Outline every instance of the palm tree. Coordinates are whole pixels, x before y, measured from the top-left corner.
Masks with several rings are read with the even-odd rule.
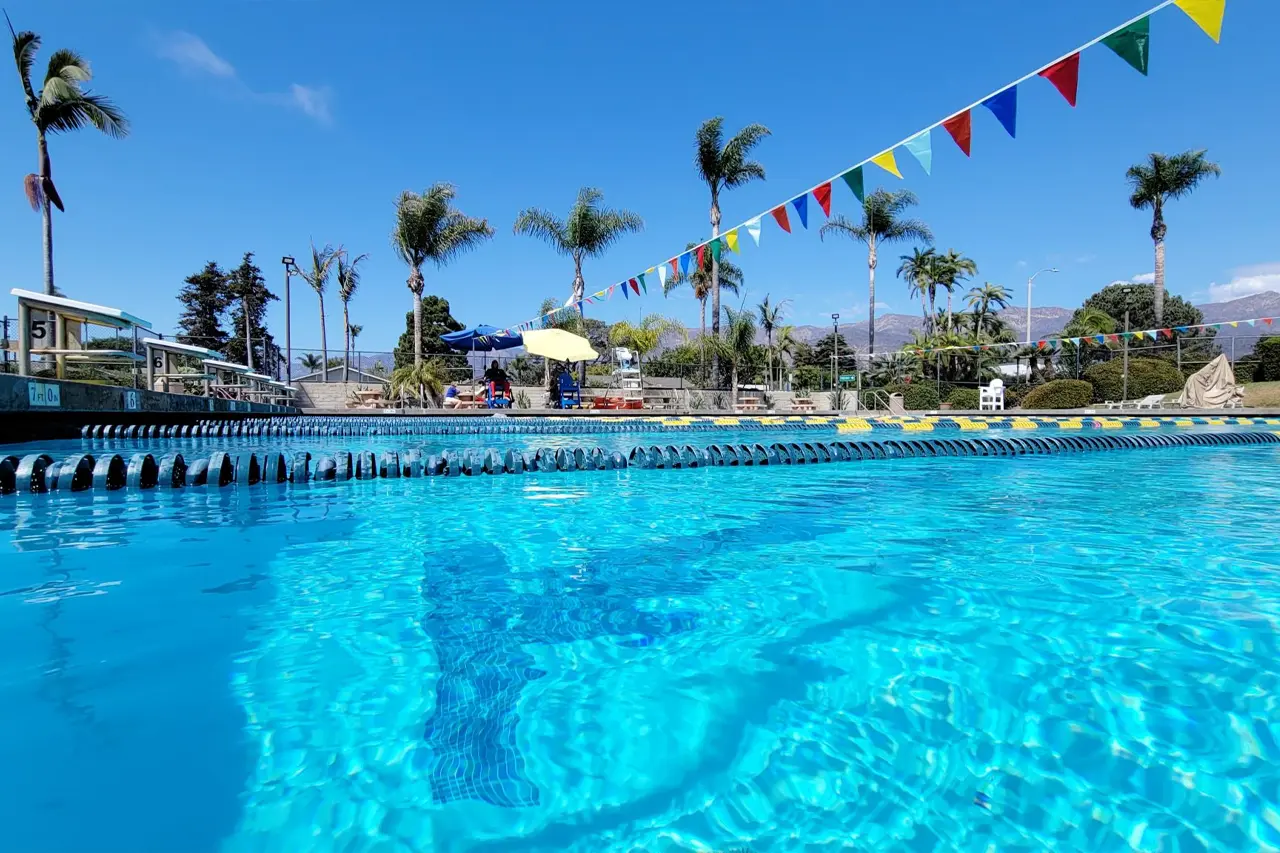
[[[949,332],[953,330],[952,298],[954,289],[964,280],[971,276],[976,275],[978,270],[976,262],[953,249],[949,249],[945,255],[939,256],[939,270],[938,283],[947,290],[946,327]]]
[[[976,339],[980,339],[984,331],[994,331],[995,312],[991,310],[993,305],[999,310],[1007,308],[1011,296],[1008,290],[1002,285],[987,282],[981,287],[971,287],[965,302],[972,308],[973,322],[973,334]]]
[[[492,238],[494,233],[486,220],[469,217],[452,206],[457,190],[452,184],[437,181],[420,195],[407,190],[402,192],[396,203],[396,223],[390,238],[396,254],[410,267],[407,285],[413,296],[414,336],[414,365],[421,365],[422,298],[425,282],[420,268],[427,260],[434,261],[437,268],[441,268],[465,251],[475,248],[483,241]]]
[[[701,178],[710,189],[710,223],[712,227],[712,237],[718,237],[721,221],[720,192],[739,187],[752,181],[765,179],[765,170],[761,164],[748,158],[753,148],[772,133],[768,128],[759,124],[749,124],[727,141],[723,140],[723,116],[705,120],[696,133],[695,161]],[[712,334],[718,337],[720,329],[720,263],[711,252],[706,252],[711,258],[710,292],[712,303]]]
[[[63,212],[65,208],[53,181],[47,139],[49,135],[74,131],[91,125],[110,137],[119,139],[128,136],[129,126],[126,117],[110,100],[81,88],[92,78],[89,61],[72,50],[58,49],[50,55],[42,88],[38,92],[32,87],[31,72],[42,38],[32,31],[16,32],[9,22],[16,65],[23,88],[28,115],[37,130],[38,172],[24,177],[26,195],[31,207],[42,214],[44,292],[54,295],[53,249],[51,205]]]
[[[766,336],[767,377],[769,377],[768,384],[772,383],[772,371],[773,337],[775,331],[780,325],[784,315],[785,307],[791,300],[784,299],[775,304],[771,304],[769,294],[766,294],[765,298],[757,307],[760,325]]]
[[[911,255],[901,255],[897,276],[908,282],[912,294],[920,297],[924,326],[925,335],[932,334],[933,314],[932,298],[937,284],[938,256],[932,248],[923,249],[914,247]]]
[[[396,369],[392,372],[387,393],[402,400],[416,399],[424,409],[428,400],[438,403],[446,380],[444,367],[440,360],[433,358],[426,361]]]
[[[320,331],[322,348],[321,364],[324,365],[322,381],[327,383],[329,371],[327,365],[327,341],[324,302],[324,294],[335,258],[342,254],[342,248],[335,250],[328,244],[318,251],[313,240],[311,246],[311,266],[309,270],[302,270],[301,275],[317,293],[319,304]]]
[[[874,354],[875,334],[875,277],[878,244],[914,240],[926,243],[932,243],[932,234],[927,225],[918,219],[902,218],[906,210],[918,203],[917,197],[909,189],[892,192],[878,189],[865,197],[861,219],[855,222],[841,215],[834,216],[820,228],[820,237],[824,239],[828,233],[842,234],[856,241],[864,243],[868,248],[869,290],[869,354]]]
[[[706,318],[707,300],[712,294],[713,264],[718,271],[718,279],[721,290],[737,295],[744,281],[742,270],[725,257],[716,263],[710,253],[704,252],[702,265],[693,260],[693,269],[687,275],[682,272],[677,272],[665,281],[663,288],[664,296],[668,296],[675,289],[686,284],[692,289],[694,297],[700,302],[700,335],[706,338]],[[692,249],[698,244],[688,243],[686,249]]]
[[[721,362],[729,364],[731,373],[731,402],[736,405],[740,372],[750,360],[756,337],[756,326],[753,314],[744,308],[737,310],[724,306],[726,329],[724,337],[713,336],[710,341],[713,352]]]
[[[356,324],[352,324],[348,326],[348,335],[349,333],[351,355],[355,355],[356,349],[356,338],[362,333],[363,329],[362,325]],[[362,367],[357,356],[357,374],[359,375],[362,371]]]
[[[298,358],[300,365],[305,369],[312,372],[320,370],[324,365],[324,360],[320,356],[313,353],[308,353]]]
[[[618,210],[602,207],[603,193],[596,188],[584,187],[579,190],[577,198],[563,221],[545,209],[527,208],[519,213],[513,226],[514,233],[535,237],[544,241],[560,254],[570,257],[574,263],[574,277],[572,287],[572,298],[577,304],[580,318],[585,321],[585,280],[581,269],[585,258],[601,256],[623,236],[643,231],[643,220],[639,215],[627,210]],[[584,362],[580,369],[580,383],[586,386],[586,367]]]
[[[642,371],[643,357],[660,346],[664,336],[675,335],[687,341],[687,332],[684,325],[675,320],[652,314],[644,317],[640,324],[632,324],[626,321],[617,322],[609,329],[609,340],[612,345],[626,347],[636,353],[638,368]]]
[[[782,374],[784,365],[783,360],[783,355],[791,357],[794,363],[794,358],[799,349],[800,343],[794,336],[794,325],[783,325],[778,329],[776,343],[774,347],[778,360],[777,387],[782,387]]]
[[[1188,195],[1207,177],[1221,175],[1221,167],[1205,158],[1206,150],[1193,150],[1170,156],[1156,153],[1150,154],[1146,162],[1131,166],[1125,173],[1132,191],[1129,203],[1136,209],[1151,209],[1153,217],[1150,233],[1155,248],[1154,287],[1154,312],[1157,326],[1162,325],[1165,293],[1165,259],[1164,242],[1167,231],[1164,215],[1164,205],[1168,202]]]
[[[353,346],[349,313],[349,303],[360,283],[359,264],[369,257],[367,253],[360,255],[348,262],[346,253],[340,251],[337,258],[337,271],[336,276],[339,294],[343,307],[344,345],[344,382],[349,382],[349,362]]]

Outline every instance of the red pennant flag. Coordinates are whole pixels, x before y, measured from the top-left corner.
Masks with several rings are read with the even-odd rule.
[[[702,270],[704,265],[705,248],[705,244],[698,246],[696,251],[697,267],[698,270]]]
[[[814,189],[812,193],[815,199],[819,204],[826,216],[830,217],[831,186],[831,182],[827,182]]]
[[[943,122],[943,126],[966,156],[971,156],[971,146],[972,126],[971,111],[966,111]]]
[[[791,233],[791,230],[785,206],[780,205],[772,210],[771,213],[781,228],[787,233]]]
[[[1166,338],[1172,340],[1174,337],[1173,329],[1167,328],[1160,330],[1162,334],[1166,336]]]
[[[1269,325],[1267,326],[1272,325],[1273,321],[1273,318],[1267,317],[1269,318],[1263,318],[1263,320],[1264,324]]]
[[[674,279],[678,278],[679,274],[677,263],[677,259],[674,258],[669,261],[669,263],[672,269],[672,278]]]
[[[1119,342],[1119,334],[1110,334],[1105,336],[1108,342]]]
[[[634,293],[638,295],[640,294],[640,290],[639,285],[636,279],[633,278],[629,280],[630,287],[631,286]]]
[[[1072,107],[1076,107],[1079,70],[1080,54],[1076,53],[1040,72],[1040,75],[1052,83]]]

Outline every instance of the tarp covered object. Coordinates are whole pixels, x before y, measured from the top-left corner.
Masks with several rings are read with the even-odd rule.
[[[1220,354],[1203,368],[1188,378],[1178,402],[1182,407],[1208,409],[1223,408],[1230,402],[1239,400],[1243,395],[1242,389],[1237,386],[1231,366],[1224,353]]]

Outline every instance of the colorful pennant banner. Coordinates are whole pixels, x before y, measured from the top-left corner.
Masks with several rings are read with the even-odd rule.
[[[956,112],[915,133],[891,147],[865,159],[842,172],[712,238],[645,271],[657,270],[665,287],[667,279],[666,266],[670,266],[672,276],[686,275],[695,254],[700,269],[707,249],[717,261],[724,245],[734,252],[740,251],[739,230],[746,230],[758,248],[761,238],[762,220],[769,215],[784,233],[793,233],[787,207],[793,208],[802,228],[808,229],[808,198],[811,194],[826,217],[831,215],[832,183],[843,181],[860,204],[865,200],[864,166],[872,163],[899,179],[903,178],[894,151],[904,148],[929,176],[932,169],[932,131],[941,126],[967,157],[972,155],[973,127],[972,109],[984,106],[1011,137],[1016,139],[1019,85],[1037,76],[1049,82],[1072,107],[1076,106],[1082,53],[1101,44],[1145,76],[1149,70],[1151,16],[1169,6],[1176,6],[1214,41],[1219,42],[1227,0],[1164,0],[1150,10],[1114,28],[1065,55],[1029,73]],[[535,328],[577,305],[573,300],[561,308],[503,331],[514,331]],[[633,279],[625,279],[598,293],[583,297],[586,302],[608,297],[618,286],[626,287]]]

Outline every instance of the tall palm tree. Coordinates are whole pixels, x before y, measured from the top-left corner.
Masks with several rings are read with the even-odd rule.
[[[841,215],[834,216],[820,228],[820,237],[824,239],[828,233],[841,234],[868,246],[869,292],[869,354],[874,354],[875,338],[875,277],[879,244],[913,240],[932,244],[932,233],[926,224],[919,220],[904,217],[905,211],[918,203],[917,197],[909,189],[893,192],[877,189],[865,197],[861,219],[855,222]]]
[[[1170,156],[1156,153],[1150,154],[1146,162],[1132,165],[1125,174],[1131,189],[1130,204],[1136,209],[1151,209],[1153,218],[1150,234],[1155,247],[1154,288],[1154,309],[1156,324],[1162,326],[1165,294],[1165,253],[1164,244],[1167,228],[1164,218],[1164,207],[1167,202],[1189,195],[1205,178],[1222,174],[1220,167],[1205,158],[1206,150],[1193,150]]]
[[[706,317],[707,301],[712,292],[713,259],[710,253],[703,252],[703,264],[698,264],[695,258],[692,262],[692,270],[687,274],[678,271],[666,280],[663,286],[664,296],[668,296],[674,290],[683,285],[687,285],[692,289],[694,297],[700,302],[700,336],[706,337]],[[715,265],[718,270],[718,280],[722,290],[737,295],[744,281],[742,270],[730,260],[723,258]],[[697,244],[692,242],[687,244],[687,249],[693,249]]]
[[[744,308],[736,310],[725,305],[724,309],[726,329],[723,337],[713,336],[709,342],[719,361],[730,366],[731,384],[731,402],[736,406],[740,373],[750,360],[756,337],[755,319],[752,313]]]
[[[323,249],[317,249],[313,241],[311,245],[311,268],[302,271],[301,275],[318,295],[321,342],[322,346],[323,382],[328,382],[328,366],[326,324],[324,301],[324,295],[335,259],[343,253],[342,248],[334,249],[327,243]]]
[[[908,282],[912,294],[920,297],[925,336],[933,333],[933,313],[932,298],[937,284],[938,256],[932,248],[923,249],[914,247],[911,255],[901,255],[897,276]]]
[[[344,346],[344,382],[349,382],[349,363],[353,346],[352,328],[349,318],[349,303],[358,288],[360,281],[359,265],[370,256],[366,252],[349,261],[346,251],[340,251],[337,258],[337,269],[336,276],[339,294],[343,308]]]
[[[421,365],[422,299],[425,283],[421,268],[426,261],[432,260],[437,268],[441,268],[464,252],[477,247],[495,234],[485,220],[467,216],[452,205],[457,191],[452,184],[437,181],[420,195],[408,190],[402,192],[396,203],[396,222],[391,237],[393,249],[410,270],[407,285],[413,296],[414,336],[414,365]]]
[[[695,160],[700,176],[710,189],[710,220],[713,238],[718,236],[721,222],[720,195],[724,190],[736,188],[752,181],[765,179],[765,170],[761,164],[748,158],[755,147],[772,132],[761,124],[749,124],[727,141],[723,140],[723,116],[705,120],[697,131],[695,139]],[[718,337],[720,329],[720,262],[712,256],[710,274],[710,292],[712,303],[712,333]]]
[[[31,73],[42,38],[32,31],[16,32],[9,21],[14,56],[23,90],[28,114],[37,131],[38,172],[24,177],[25,192],[32,209],[41,213],[44,284],[45,294],[54,295],[53,247],[51,206],[65,212],[65,207],[53,181],[47,139],[49,135],[74,131],[91,125],[110,137],[119,139],[128,136],[129,126],[126,117],[109,99],[82,88],[92,77],[89,61],[72,50],[60,49],[50,54],[42,88],[38,91],[32,87]]]
[[[562,220],[545,209],[527,208],[519,213],[513,226],[514,233],[535,237],[550,245],[555,251],[572,259],[574,263],[574,277],[572,287],[572,298],[577,304],[580,318],[585,321],[584,299],[585,295],[585,281],[582,270],[583,261],[589,257],[599,257],[625,235],[643,231],[643,219],[637,214],[624,209],[618,210],[602,207],[603,193],[596,188],[584,187],[579,190],[577,197],[566,218]],[[585,385],[586,367],[584,362],[580,368],[580,383]]]
[[[298,358],[299,363],[305,370],[314,371],[318,371],[323,367],[325,362],[320,356],[313,353],[306,353]]]
[[[757,307],[760,325],[766,336],[766,351],[768,384],[772,384],[773,334],[779,328],[785,311],[785,306],[791,301],[786,299],[771,305],[769,294],[766,294],[765,298]]]
[[[355,355],[356,349],[356,340],[363,330],[363,326],[358,324],[352,324],[348,326],[350,342],[351,355]],[[358,359],[357,361],[357,374],[359,375],[362,371],[362,367]]]
[[[976,262],[953,249],[949,249],[945,255],[939,256],[939,285],[947,290],[946,327],[949,332],[953,330],[953,323],[952,302],[953,292],[960,282],[976,274],[978,270]]]

